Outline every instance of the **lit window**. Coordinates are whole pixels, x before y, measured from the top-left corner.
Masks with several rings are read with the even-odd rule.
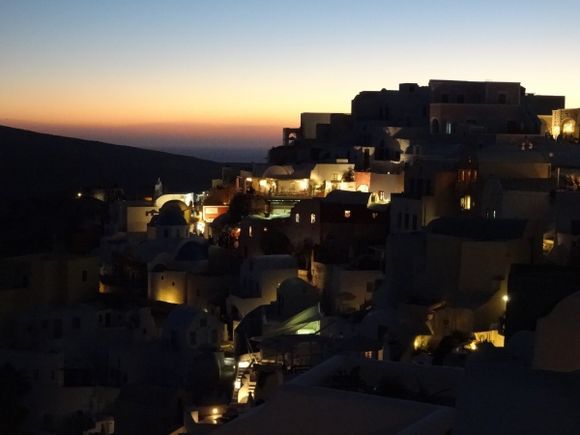
[[[471,195],[466,195],[460,198],[460,205],[462,210],[470,210],[472,207]]]
[[[297,213],[295,215],[295,221],[296,223],[300,223],[300,215],[301,214]]]
[[[378,197],[380,201],[384,201],[385,199],[385,192],[383,191],[378,191]]]
[[[568,120],[563,124],[562,131],[563,133],[569,135],[574,133],[575,129],[575,124],[574,120]]]
[[[248,229],[248,234],[250,238],[253,237],[253,230],[252,226],[249,226]]]
[[[315,213],[311,213],[310,218],[310,220],[311,224],[317,223],[316,222],[316,215]]]
[[[349,210],[345,210],[344,213],[344,217],[346,218],[350,218],[351,216],[351,211]]]

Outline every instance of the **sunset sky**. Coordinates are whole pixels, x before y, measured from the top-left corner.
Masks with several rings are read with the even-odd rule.
[[[580,107],[580,57],[576,52],[580,24],[580,1],[561,2],[498,0],[385,1],[191,0],[176,1],[118,0],[0,0],[0,124],[32,128],[37,130],[226,159],[217,149],[227,148],[225,155],[243,158],[245,148],[253,148],[258,160],[260,151],[280,143],[282,126],[297,126],[300,111],[349,112],[351,99],[360,91],[396,87],[400,81],[426,84],[430,78],[477,80],[521,81],[530,93],[567,95],[567,107]]]

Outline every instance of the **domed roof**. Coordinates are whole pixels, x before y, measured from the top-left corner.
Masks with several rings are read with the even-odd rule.
[[[296,277],[284,279],[280,285],[278,291],[279,294],[285,294],[287,295],[292,294],[297,295],[310,293],[317,294],[318,290],[307,282],[300,278]]]
[[[272,178],[283,177],[291,175],[295,172],[292,166],[285,166],[275,165],[267,168],[264,172],[262,176],[264,178]]]
[[[202,260],[207,259],[208,255],[208,245],[195,239],[184,244],[179,250],[175,258],[176,261],[198,261]]]
[[[153,218],[150,223],[151,225],[162,226],[179,226],[188,225],[184,217],[182,206],[182,204],[185,205],[180,201],[168,201],[161,209],[158,215]]]
[[[178,200],[170,200],[163,204],[163,205],[160,210],[160,213],[164,211],[165,210],[178,210],[182,212],[184,212],[190,208],[182,201]]]

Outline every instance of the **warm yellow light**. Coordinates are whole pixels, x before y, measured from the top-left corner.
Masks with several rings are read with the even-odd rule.
[[[470,195],[466,195],[462,197],[461,196],[460,204],[462,209],[465,210],[470,210],[472,206],[471,197]]]
[[[575,126],[573,121],[566,121],[563,126],[563,130],[562,130],[564,134],[573,134],[575,129]]]
[[[234,380],[234,387],[237,391],[238,390],[241,388],[241,382],[240,380],[236,380],[235,382]]]
[[[468,346],[469,349],[473,351],[477,350],[478,346],[477,348],[477,343],[474,341],[472,341]]]
[[[552,135],[555,140],[560,134],[560,127],[558,126],[554,126],[552,129]]]
[[[504,295],[503,297],[502,295],[502,300],[507,303],[508,301],[509,303],[510,299],[508,295]]]
[[[482,331],[474,332],[475,338],[475,342],[478,343],[487,342],[491,344],[496,347],[504,347],[505,343],[505,337],[500,334],[498,330],[490,330],[486,331]]]
[[[269,183],[268,182],[266,179],[260,179],[259,184],[260,187],[265,188],[267,187]]]
[[[238,363],[238,367],[242,369],[248,368],[250,365],[250,361],[239,361]]]
[[[250,177],[247,177],[246,180],[247,182],[251,182],[254,180]]]
[[[77,192],[76,196],[78,197],[76,198],[81,198],[83,196],[82,192]]]
[[[304,191],[308,189],[309,185],[309,180],[307,179],[303,179],[299,181],[299,188]]]
[[[427,335],[420,335],[416,336],[413,342],[413,347],[415,351],[423,349],[424,350],[428,348],[430,339],[431,339],[431,336]]]
[[[214,407],[212,410],[212,414],[218,414],[218,412],[219,412],[217,408]]]

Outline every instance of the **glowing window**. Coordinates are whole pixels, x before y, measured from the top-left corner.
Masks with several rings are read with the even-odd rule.
[[[297,213],[295,215],[295,221],[296,223],[300,223],[300,215],[301,214]]]
[[[316,222],[316,215],[315,213],[311,213],[310,218],[310,220],[311,224],[317,223]]]
[[[351,211],[349,210],[344,210],[344,217],[346,218],[350,218],[351,216]]]
[[[462,210],[470,210],[472,207],[471,195],[466,195],[460,198],[460,205]]]
[[[253,237],[253,230],[252,226],[249,226],[248,229],[248,235],[249,237]]]
[[[569,135],[574,133],[575,129],[575,124],[574,120],[568,120],[563,124],[562,131],[563,133]]]

